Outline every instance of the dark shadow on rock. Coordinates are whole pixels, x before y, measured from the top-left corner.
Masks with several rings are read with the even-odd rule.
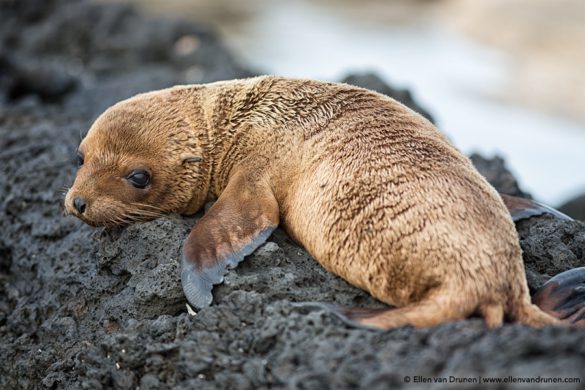
[[[38,60],[30,58],[19,58],[15,56],[9,56],[4,53],[0,53],[0,82],[8,100],[16,100],[31,95],[36,95],[46,102],[53,102],[58,101],[74,89],[78,81],[76,77],[70,72],[63,68],[63,64],[57,63],[51,63],[44,60]]]

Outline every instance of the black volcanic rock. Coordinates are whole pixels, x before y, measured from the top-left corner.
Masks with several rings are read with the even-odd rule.
[[[95,229],[62,214],[63,193],[75,176],[74,156],[80,137],[104,108],[135,93],[176,84],[245,77],[254,73],[239,66],[210,29],[197,24],[145,17],[126,5],[103,5],[81,1],[43,1],[22,0],[0,2],[0,68],[9,70],[0,72],[0,357],[0,389],[74,388],[164,389],[253,388],[411,388],[405,377],[569,377],[582,376],[585,363],[585,332],[563,328],[533,329],[516,324],[489,331],[480,319],[453,322],[428,329],[401,328],[384,333],[353,329],[323,311],[306,312],[290,304],[299,301],[316,301],[363,306],[381,306],[371,297],[328,272],[279,230],[214,290],[214,304],[192,316],[187,312],[179,281],[179,256],[183,239],[199,216],[187,219],[174,215],[123,229]],[[584,264],[585,224],[544,218],[522,221],[518,226],[531,288],[539,287],[550,275]],[[497,187],[521,193],[501,161],[482,165],[473,160]],[[567,388],[580,388],[582,384],[568,384]]]

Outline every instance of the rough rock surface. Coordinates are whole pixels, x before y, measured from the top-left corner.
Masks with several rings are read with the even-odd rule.
[[[73,158],[79,138],[99,112],[114,102],[138,92],[180,83],[248,76],[207,28],[181,22],[147,19],[125,6],[53,1],[41,2],[27,1],[0,2],[0,68],[9,70],[0,72],[0,360],[0,388],[118,388],[122,389],[261,388],[427,388],[428,384],[405,382],[405,376],[440,377],[576,377],[585,373],[585,331],[559,328],[537,330],[513,323],[491,331],[477,318],[420,330],[407,327],[386,332],[351,329],[324,311],[295,308],[290,302],[316,301],[365,306],[381,305],[367,295],[324,270],[279,230],[257,251],[226,277],[225,283],[214,290],[215,304],[193,316],[187,312],[179,281],[179,254],[182,241],[197,218],[170,216],[124,229],[95,229],[62,215],[62,191],[71,183],[75,173]],[[538,218],[518,224],[531,288],[539,287],[548,277],[569,268],[585,265],[585,223]]]

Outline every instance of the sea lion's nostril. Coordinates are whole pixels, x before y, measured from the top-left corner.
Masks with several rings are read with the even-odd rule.
[[[75,197],[73,201],[73,204],[76,210],[81,214],[83,214],[86,208],[86,204],[84,200],[82,198],[76,197]]]

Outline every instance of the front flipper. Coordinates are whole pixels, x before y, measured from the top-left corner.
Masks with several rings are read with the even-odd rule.
[[[566,220],[572,220],[572,218],[553,208],[533,200],[499,193],[515,222],[524,219],[545,214],[547,214],[559,219]]]
[[[227,186],[217,201],[195,225],[184,243],[183,250],[181,279],[184,292],[190,304],[197,308],[209,306],[213,300],[212,291],[213,285],[221,283],[228,268],[234,268],[248,255],[265,242],[278,224],[279,211],[277,202],[268,183],[237,173],[230,180]]]
[[[546,282],[533,296],[533,303],[540,307],[542,310],[563,321],[573,325],[585,327],[585,267],[581,267],[566,271],[555,276]]]

